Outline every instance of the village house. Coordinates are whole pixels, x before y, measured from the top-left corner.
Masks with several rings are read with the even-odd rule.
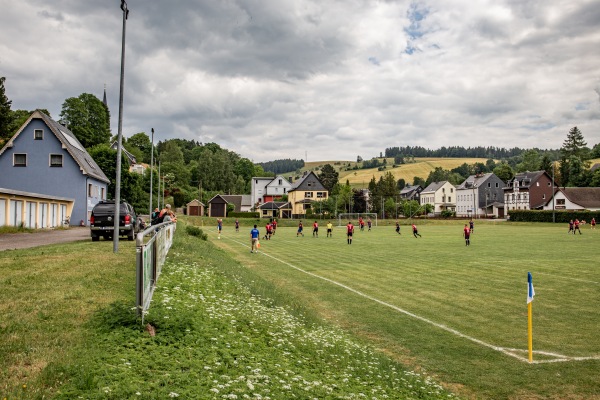
[[[106,199],[109,180],[71,131],[37,109],[27,120],[0,151],[0,225],[22,225],[32,228],[50,228],[66,224],[75,225],[88,225],[92,209],[100,201]]]
[[[503,201],[504,195],[504,182],[493,173],[471,175],[456,188],[456,215],[461,217],[492,216],[499,218],[504,218],[504,205]]]

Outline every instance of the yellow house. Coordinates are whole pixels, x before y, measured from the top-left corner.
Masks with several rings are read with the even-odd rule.
[[[315,173],[311,171],[312,172],[306,172],[302,177],[292,184],[292,188],[288,190],[288,200],[291,205],[293,217],[301,217],[306,215],[307,210],[311,209],[312,202],[328,200],[328,191],[319,180]]]

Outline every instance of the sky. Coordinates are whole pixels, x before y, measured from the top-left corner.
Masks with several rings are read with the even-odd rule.
[[[128,0],[127,5],[123,117],[123,138],[155,129],[155,142],[178,138],[206,143],[213,142],[257,163],[286,158],[310,161],[369,159],[394,146],[420,146],[434,150],[443,146],[475,146],[560,148],[570,128],[578,126],[590,148],[600,141],[600,0],[447,0],[443,1],[291,0],[180,0],[166,1]],[[106,86],[112,133],[118,134],[119,101],[123,18],[120,0],[0,0],[0,76],[6,77],[5,88],[13,110],[44,108],[58,121],[64,100],[89,92],[101,99]]]

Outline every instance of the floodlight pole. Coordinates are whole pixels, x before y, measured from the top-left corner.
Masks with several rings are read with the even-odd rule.
[[[153,155],[154,150],[153,148],[154,132],[154,128],[151,128],[151,138],[152,136],[151,143],[151,164],[150,168],[151,172],[150,183],[150,188],[149,209],[149,218],[151,221],[152,217],[152,207],[153,187],[153,164],[154,160]]]
[[[555,190],[554,188],[555,184],[555,180],[554,176],[555,172],[555,164],[553,160],[552,167],[552,212],[553,210],[552,217],[553,223],[555,223]]]
[[[122,44],[121,62],[120,81],[119,113],[118,122],[117,158],[116,163],[115,201],[114,221],[113,242],[113,252],[118,253],[119,234],[120,222],[120,196],[121,174],[122,132],[123,108],[124,76],[125,53],[126,22],[129,12],[125,0],[121,0],[121,9],[123,13]]]

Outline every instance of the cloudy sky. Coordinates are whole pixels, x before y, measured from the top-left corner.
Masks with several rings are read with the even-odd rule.
[[[578,126],[590,146],[600,142],[600,0],[447,0],[443,1],[291,0],[128,0],[129,16],[127,21],[123,133],[125,137],[155,128],[155,141],[176,137],[216,143],[256,162],[285,158],[315,160],[350,160],[378,156],[386,147],[416,145],[434,149],[445,145],[559,148],[571,127]],[[6,93],[15,109],[47,108],[57,120],[65,99],[89,92],[101,98],[106,84],[113,133],[117,134],[122,22],[120,0],[0,0],[0,76],[6,76]]]

